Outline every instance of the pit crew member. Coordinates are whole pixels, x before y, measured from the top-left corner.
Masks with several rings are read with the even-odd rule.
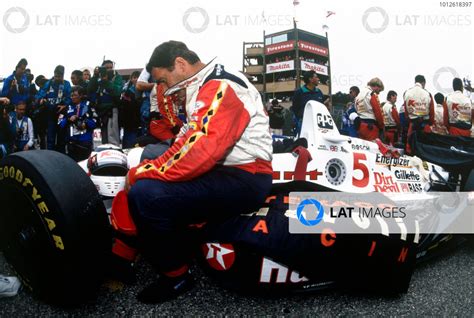
[[[358,133],[359,138],[370,141],[374,140],[379,137],[379,132],[384,129],[384,122],[380,103],[378,95],[384,88],[383,82],[378,78],[373,78],[367,83],[367,87],[363,88],[357,96],[355,102],[356,111],[361,121],[359,126]]]

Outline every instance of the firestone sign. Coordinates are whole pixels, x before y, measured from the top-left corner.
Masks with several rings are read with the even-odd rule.
[[[288,61],[286,61],[269,64],[266,65],[266,72],[267,74],[272,73],[287,71],[294,70],[294,61],[292,60]]]
[[[301,61],[301,70],[304,71],[309,71],[313,70],[318,74],[328,76],[328,67],[326,66],[310,62],[305,61]]]
[[[290,51],[294,49],[294,41],[286,41],[284,42],[283,42],[276,44],[269,45],[265,47],[265,54],[273,54],[281,52]]]
[[[302,41],[298,41],[298,46],[300,50],[305,51],[323,56],[328,56],[328,50],[325,48],[308,42]]]

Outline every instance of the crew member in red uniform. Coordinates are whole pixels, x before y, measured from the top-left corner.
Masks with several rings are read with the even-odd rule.
[[[387,102],[383,106],[383,111],[385,130],[385,142],[393,146],[398,140],[399,132],[401,127],[400,124],[400,120],[398,112],[396,105],[397,97],[397,93],[392,90],[387,93]]]
[[[375,140],[379,135],[379,131],[384,129],[384,120],[378,95],[384,88],[382,81],[378,78],[373,78],[367,83],[367,87],[362,89],[355,100],[356,111],[361,120],[358,132],[360,138],[370,141]]]
[[[470,137],[472,124],[474,116],[474,111],[470,99],[463,94],[463,84],[461,78],[453,78],[453,90],[455,91],[447,96],[443,105],[444,111],[444,123],[448,130],[450,135]]]
[[[150,123],[150,134],[157,139],[162,141],[172,139],[177,135],[184,123],[179,119],[177,115],[178,111],[178,97],[177,95],[179,92],[171,96],[164,96],[164,93],[167,87],[162,83],[155,85],[157,102],[158,103],[159,119],[152,120]]]
[[[417,75],[415,78],[415,86],[407,90],[404,94],[405,118],[409,118],[408,135],[408,139],[406,147],[407,153],[411,154],[411,145],[412,141],[411,139],[414,132],[420,132],[431,133],[431,127],[434,123],[435,112],[433,99],[430,93],[424,89],[426,81],[423,75]]]
[[[171,41],[160,44],[154,51],[147,66],[154,79],[170,87],[164,95],[170,95],[182,89],[186,89],[186,111],[188,122],[178,135],[173,145],[162,155],[154,160],[147,160],[129,171],[126,188],[131,187],[128,193],[129,210],[136,225],[141,251],[161,276],[139,293],[138,298],[141,302],[154,303],[173,298],[187,290],[193,284],[188,269],[190,248],[198,242],[190,236],[189,225],[222,219],[256,210],[264,201],[270,190],[272,182],[272,140],[269,130],[269,121],[258,91],[240,72],[231,72],[215,60],[205,64],[200,61],[199,57],[182,42]]]

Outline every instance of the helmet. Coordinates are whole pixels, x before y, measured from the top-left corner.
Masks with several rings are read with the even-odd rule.
[[[107,197],[114,197],[120,190],[124,189],[126,176],[128,172],[127,157],[118,147],[106,147],[102,146],[96,149],[96,153],[89,158],[87,165],[91,180],[95,185],[100,195]]]

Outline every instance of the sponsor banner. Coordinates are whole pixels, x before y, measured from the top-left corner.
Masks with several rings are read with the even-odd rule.
[[[265,54],[268,55],[277,53],[281,52],[290,51],[294,49],[294,41],[287,41],[283,42],[265,46]]]
[[[328,67],[326,66],[310,62],[304,61],[305,60],[301,61],[301,70],[304,71],[309,71],[313,70],[318,74],[328,76]]]
[[[402,240],[408,240],[418,243],[423,234],[474,234],[474,194],[467,192],[428,192],[410,193],[402,190],[402,193],[362,193],[320,192],[290,192],[289,209],[285,214],[289,219],[289,232],[297,234],[321,234],[329,229],[336,233],[359,234],[366,234],[399,235]],[[379,186],[388,188],[397,186],[391,176],[376,175]],[[403,183],[403,187],[420,187],[416,182]],[[406,173],[402,178],[416,180],[416,176]],[[421,191],[421,186],[420,188],[409,192]]]
[[[298,41],[298,46],[300,50],[316,54],[323,56],[328,56],[328,49],[311,43],[303,41]]]
[[[294,70],[294,61],[292,60],[288,61],[286,61],[269,64],[266,65],[266,72],[267,74],[272,73],[287,71]]]

